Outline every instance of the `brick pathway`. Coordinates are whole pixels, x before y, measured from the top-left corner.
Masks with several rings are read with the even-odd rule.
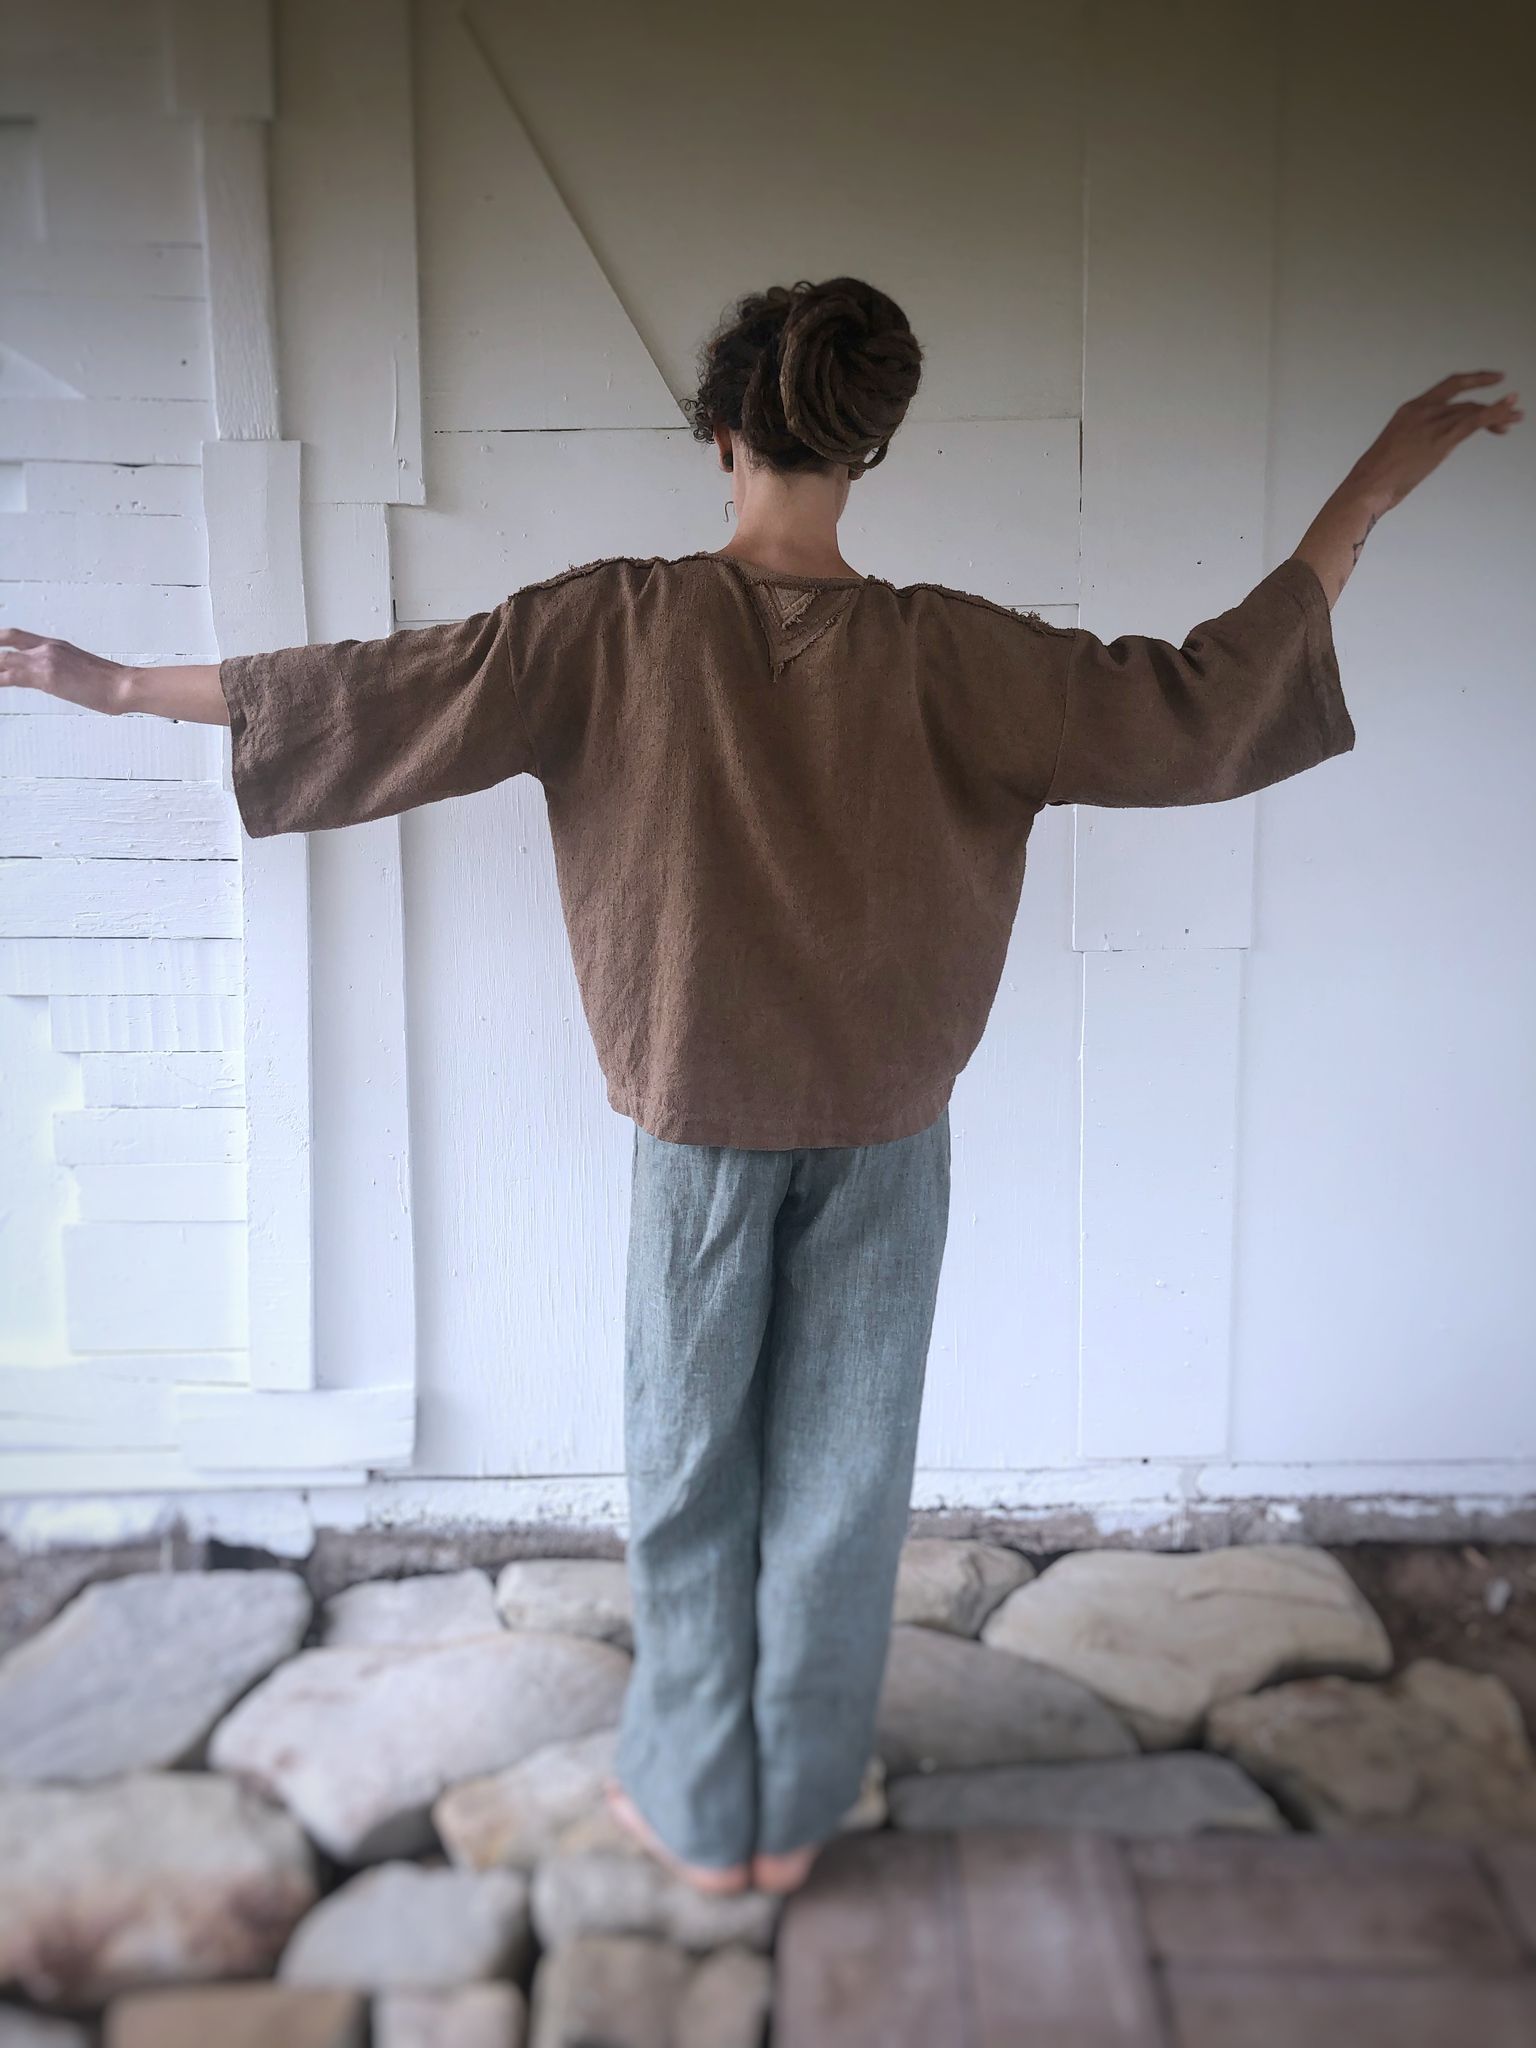
[[[772,2048],[1419,2048],[1536,2048],[1536,1843],[1512,1842],[1474,1847],[1428,1841],[1222,1836],[1120,1843],[1098,1835],[1003,1829],[956,1832],[847,1834],[825,1850],[808,1885],[787,1902],[779,1933]]]

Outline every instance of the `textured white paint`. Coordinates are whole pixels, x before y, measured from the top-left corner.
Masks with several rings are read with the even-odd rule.
[[[16,937],[78,936],[229,937],[240,934],[239,871],[227,861],[101,859],[82,857],[0,859],[0,929]]]
[[[238,942],[140,939],[97,940],[85,945],[69,940],[0,938],[0,995],[37,995],[168,994],[237,994],[242,983]]]
[[[168,994],[90,994],[54,996],[48,1004],[54,1048],[65,1051],[141,1051],[218,1050],[238,1048],[242,1042],[240,998],[196,992]]]
[[[223,441],[277,441],[280,437],[276,359],[276,327],[272,288],[266,128],[255,122],[209,121],[200,124],[198,165],[206,271],[208,340],[217,433]]]
[[[239,1107],[243,1089],[243,1064],[238,1054],[226,1052],[170,1052],[149,1054],[90,1053],[81,1057],[82,1096],[85,1107]]]
[[[304,1471],[311,1466],[356,1463],[381,1468],[410,1461],[414,1430],[415,1389],[409,1384],[301,1393],[257,1392],[208,1386],[176,1389],[178,1435],[188,1459],[213,1471],[237,1470],[255,1465]]]
[[[71,1348],[82,1352],[185,1348],[195,1350],[238,1348],[248,1342],[244,1278],[245,1234],[239,1223],[173,1222],[72,1223],[63,1228],[63,1246],[68,1298],[68,1331]]]
[[[152,1161],[127,1164],[81,1162],[72,1169],[78,1221],[179,1221],[191,1216],[203,1221],[244,1221],[247,1211],[243,1163]],[[136,1055],[134,1059],[145,1061],[154,1056]],[[243,1353],[240,1376],[246,1376]]]

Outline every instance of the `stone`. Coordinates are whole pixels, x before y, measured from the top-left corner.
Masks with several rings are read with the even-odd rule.
[[[526,1997],[517,1985],[500,1982],[471,1984],[456,1990],[439,1992],[398,1990],[382,1993],[373,2003],[372,2048],[524,2048],[528,2022]]]
[[[0,2048],[91,2048],[91,2037],[86,2028],[71,2021],[12,2006],[0,2005]]]
[[[321,1648],[302,1652],[266,1679],[215,1730],[208,1749],[214,1768],[248,1777],[288,1805],[319,1844],[344,1864],[380,1861],[434,1847],[430,1808],[449,1784],[508,1766],[559,1737],[578,1736],[618,1722],[631,1659],[610,1645],[565,1635],[511,1631],[440,1644]]]
[[[679,2001],[673,2024],[673,2048],[762,2048],[772,2003],[773,1968],[766,1957],[740,1947],[726,1947],[702,1958],[694,1968]]]
[[[1336,1677],[1297,1680],[1212,1709],[1206,1734],[1210,1746],[1236,1760],[1310,1828],[1324,1834],[1380,1834],[1470,1838],[1482,1835],[1536,1835],[1536,1768],[1518,1704],[1503,1680],[1422,1658],[1385,1683],[1369,1684]]]
[[[197,1760],[208,1731],[233,1702],[298,1646],[309,1624],[312,1602],[301,1578],[282,1570],[140,1573],[89,1584],[54,1619],[0,1661],[0,1782],[98,1781],[130,1771],[167,1767]]]
[[[285,1983],[371,1990],[386,1988],[443,1989],[488,1978],[520,1976],[531,1959],[528,1888],[524,1874],[503,1869],[481,1873],[395,1861],[376,1866],[350,1879],[318,1904],[297,1927],[283,1953],[276,1975]]]
[[[612,1770],[617,1744],[617,1728],[605,1728],[578,1739],[546,1745],[505,1770],[452,1785],[437,1801],[431,1814],[439,1839],[454,1862],[463,1868],[484,1870],[506,1865],[530,1870],[567,1826],[601,1806],[603,1778]]]
[[[1074,1680],[1015,1655],[927,1628],[901,1625],[892,1629],[878,1710],[876,1747],[889,1774],[1005,1763],[1081,1759],[1133,1754],[1137,1747],[1132,1735],[1103,1702]]]
[[[625,1564],[619,1560],[572,1558],[517,1559],[504,1566],[496,1582],[495,1603],[504,1623],[511,1629],[537,1629],[590,1637],[633,1649],[630,1584]]]
[[[74,2008],[98,2006],[119,1991],[142,1986],[268,1974],[288,1936],[318,1895],[313,1853],[294,1819],[253,1791],[225,1778],[195,1773],[144,1773],[92,1787],[18,1787],[0,1792],[0,1982],[16,1982],[37,2003]]]
[[[1146,1748],[1174,1747],[1197,1740],[1209,1707],[1285,1676],[1329,1671],[1365,1677],[1390,1671],[1393,1653],[1383,1625],[1340,1565],[1325,1552],[1301,1546],[1279,1545],[1185,1553],[1084,1551],[1064,1557],[1006,1598],[981,1629],[983,1643],[1044,1664],[1091,1689],[1125,1718]]]
[[[676,2016],[694,1969],[688,1955],[667,1943],[634,1934],[578,1937],[541,1958],[533,1981],[530,2048],[674,2048]]]
[[[107,2015],[103,2048],[366,2048],[368,2015],[365,1999],[352,1992],[289,1988],[266,1983],[242,1983],[210,1989],[189,1989],[140,1993],[115,2000]]]
[[[781,1896],[751,1889],[727,1895],[705,1895],[674,1875],[629,1835],[605,1808],[565,1830],[553,1850],[541,1859],[532,1876],[531,1907],[533,1926],[542,1946],[552,1949],[588,1933],[654,1936],[695,1954],[733,1943],[762,1952],[770,1949],[783,1903]]]
[[[951,1829],[994,1826],[1089,1830],[1118,1836],[1185,1835],[1211,1830],[1282,1831],[1287,1825],[1271,1799],[1229,1759],[1198,1752],[1169,1752],[1076,1763],[1005,1765],[972,1770],[912,1774],[895,1780],[890,1793],[891,1822],[904,1829]]]
[[[942,1629],[966,1637],[976,1637],[986,1619],[1007,1594],[1034,1577],[1034,1567],[1016,1551],[980,1540],[934,1537],[909,1538],[901,1550],[895,1594],[893,1622]]]
[[[460,1572],[425,1573],[405,1578],[359,1583],[331,1597],[325,1604],[323,1642],[327,1647],[344,1646],[433,1643],[499,1632],[502,1626],[488,1573],[471,1568]]]

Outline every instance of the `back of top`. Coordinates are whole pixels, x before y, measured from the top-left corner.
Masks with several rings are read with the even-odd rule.
[[[224,660],[236,797],[251,835],[355,823],[532,773],[546,792],[561,899],[582,999],[612,1106],[664,1140],[770,1148],[868,1144],[910,1135],[934,1121],[979,1040],[1003,969],[1033,821],[1045,804],[1169,805],[1225,800],[1281,780],[1353,745],[1322,584],[1299,557],[1280,562],[1239,604],[1196,627],[1181,645],[1133,634],[1108,642],[937,584],[789,574],[702,552],[680,558],[614,557],[568,569],[463,622],[361,641]]]

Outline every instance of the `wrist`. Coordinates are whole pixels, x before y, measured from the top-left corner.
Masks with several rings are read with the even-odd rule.
[[[144,701],[146,672],[139,668],[121,664],[113,664],[106,679],[104,709],[114,715],[143,711],[148,708]]]
[[[1332,502],[1335,508],[1349,514],[1364,514],[1372,521],[1377,520],[1400,501],[1383,483],[1362,477],[1356,477],[1353,473],[1344,479],[1334,494]]]

